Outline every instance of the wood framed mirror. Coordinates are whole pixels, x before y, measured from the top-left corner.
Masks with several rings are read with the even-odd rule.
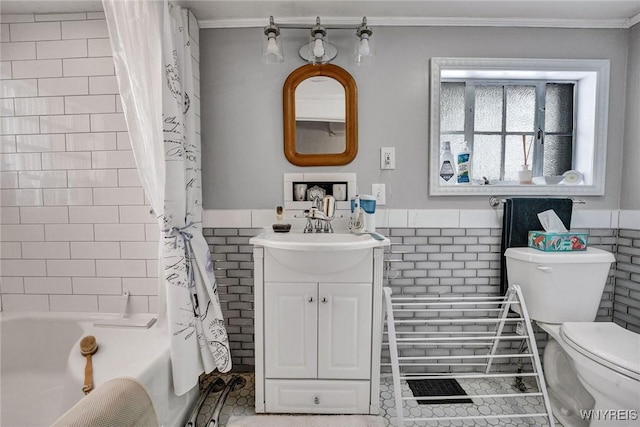
[[[329,64],[314,65],[310,64],[294,70],[285,81],[283,88],[284,136],[284,147],[285,155],[289,162],[298,166],[336,166],[348,164],[355,158],[358,149],[357,132],[358,127],[357,106],[357,87],[354,79],[347,71],[335,65]]]

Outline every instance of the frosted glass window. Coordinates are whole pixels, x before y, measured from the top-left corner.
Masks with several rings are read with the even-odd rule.
[[[560,84],[550,83],[546,85],[545,127],[547,132],[566,133],[571,133],[573,130],[573,120],[574,84]]]
[[[572,136],[547,135],[544,144],[544,160],[543,175],[548,176],[561,175],[565,172],[572,169]]]
[[[484,131],[489,132],[501,132],[502,128],[503,100],[503,86],[475,86],[475,130],[480,132]]]
[[[474,147],[472,168],[472,179],[478,180],[485,177],[492,181],[501,180],[501,170],[502,144],[500,135],[474,135]]]
[[[464,134],[442,134],[441,141],[449,141],[452,154],[455,156],[457,153],[461,152],[464,146]]]
[[[571,168],[573,151],[574,84],[544,81],[510,81],[470,79],[461,82],[442,82],[441,141],[451,141],[451,150],[454,155],[461,151],[466,140],[473,152],[473,164],[472,179],[477,183],[485,177],[494,182],[518,182],[518,174],[525,162],[525,150],[527,154],[527,164],[535,176],[560,175]],[[523,136],[526,142],[523,148]]]
[[[505,139],[505,155],[504,180],[517,180],[518,176],[517,172],[522,169],[522,166],[526,163],[524,162],[525,150],[527,153],[528,161],[527,161],[529,168],[531,167],[532,157],[532,149],[531,138],[525,138],[525,144],[523,145],[522,137],[519,135],[508,135]]]
[[[441,88],[441,107],[440,111],[441,117],[441,132],[456,131],[464,131],[465,109],[465,83],[442,83]]]
[[[533,132],[534,128],[535,114],[536,86],[511,85],[506,87],[506,132]]]

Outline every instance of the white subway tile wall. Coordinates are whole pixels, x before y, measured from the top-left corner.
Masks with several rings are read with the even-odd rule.
[[[67,186],[67,176],[66,171],[21,171],[17,173],[18,182],[12,185],[22,188],[63,188]]]
[[[11,62],[7,61],[0,61],[0,78],[3,79],[12,79]]]
[[[145,199],[136,168],[118,90],[104,13],[67,13],[61,14],[2,15],[0,76],[0,185],[0,237],[0,284],[2,310],[119,312],[119,296],[125,289],[131,292],[130,309],[135,312],[157,312],[157,282],[158,224]],[[192,19],[192,50],[199,50],[197,23]],[[198,67],[198,54],[194,53],[193,60]]]
[[[18,184],[18,172],[0,172],[0,189],[5,188],[15,188]]]
[[[50,41],[43,41],[36,43],[36,55],[38,59],[61,58],[65,58],[88,57],[87,43],[86,40],[78,39],[80,40]]]
[[[3,41],[8,41],[10,38],[9,24],[5,24],[4,23],[0,24],[0,39]]]
[[[51,14],[39,14],[34,17],[36,22],[55,21],[80,20],[84,20],[88,18],[86,13],[53,13]]]
[[[6,38],[2,38],[3,46],[3,61],[18,60],[28,60],[36,58],[36,44],[33,42],[29,42],[15,43],[5,42]]]
[[[58,77],[62,77],[62,60],[58,59],[47,59],[45,60],[17,61],[12,64],[13,77],[17,79],[22,78]]]
[[[0,137],[0,153],[6,153],[15,152],[16,150],[16,146],[15,142],[16,140],[16,136],[14,135],[3,135],[1,136]]]
[[[61,37],[61,26],[60,22],[51,22],[49,23],[20,23],[10,24],[10,34],[11,40],[16,42],[25,41],[59,40]]]

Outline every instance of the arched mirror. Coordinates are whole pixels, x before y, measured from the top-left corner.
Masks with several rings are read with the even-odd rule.
[[[336,166],[350,163],[357,155],[357,88],[353,78],[346,70],[331,64],[313,65],[309,64],[294,70],[285,81],[283,89],[284,109],[284,154],[291,163],[300,166]]]

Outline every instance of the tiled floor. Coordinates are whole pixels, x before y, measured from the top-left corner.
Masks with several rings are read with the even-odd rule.
[[[539,417],[465,420],[429,422],[406,422],[412,418],[419,417],[423,418],[436,417],[474,416],[506,414],[546,413],[541,397],[523,396],[512,398],[498,398],[474,399],[474,404],[435,404],[425,405],[419,404],[413,399],[404,401],[403,408],[406,426],[507,426],[511,427],[542,426],[549,425],[545,418]],[[519,393],[509,380],[490,378],[474,380],[463,379],[457,380],[469,396],[482,394],[507,394]],[[381,385],[381,413],[387,421],[396,417],[395,402],[391,377],[383,377]],[[402,396],[412,396],[411,391],[406,383],[402,381]],[[556,426],[561,426],[556,420]]]
[[[414,400],[406,400],[403,405],[406,420],[412,417],[471,416],[493,414],[536,413],[545,412],[542,398],[527,396],[512,398],[490,398],[481,401],[477,399],[473,404],[420,405]],[[247,381],[244,388],[231,393],[222,409],[219,423],[219,427],[225,427],[231,415],[240,416],[247,416],[255,414],[254,407],[254,377],[252,373],[241,374]],[[497,419],[429,422],[406,422],[405,426],[507,426],[511,427],[540,426],[548,425],[546,420],[538,417],[534,418],[529,417],[518,419]],[[514,393],[518,391],[507,381],[500,379],[467,380],[461,379],[460,384],[469,395],[488,394]],[[396,416],[392,382],[391,377],[383,377],[381,385],[381,415],[385,418],[385,426],[392,426],[390,420]],[[198,420],[198,426],[205,426],[212,414],[219,394],[215,394],[206,400]],[[403,396],[411,396],[411,392],[407,384],[402,382]],[[218,375],[203,379],[203,388]],[[232,375],[223,373],[222,377],[226,380]],[[556,426],[561,427],[556,420]]]

